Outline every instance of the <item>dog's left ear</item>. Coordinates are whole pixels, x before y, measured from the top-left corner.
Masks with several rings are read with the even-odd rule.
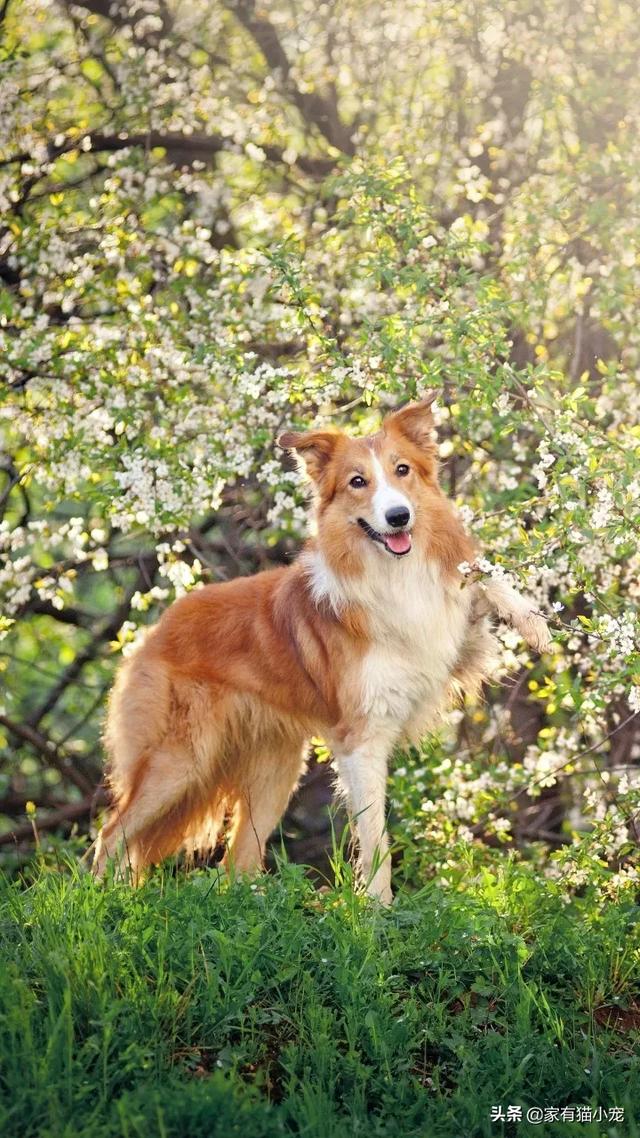
[[[319,430],[304,433],[296,432],[286,432],[280,435],[277,441],[279,445],[285,449],[294,450],[303,461],[309,475],[314,482],[319,482],[340,438],[339,431]]]
[[[422,450],[434,452],[434,442],[432,434],[434,423],[432,409],[432,405],[437,396],[437,392],[431,392],[418,402],[412,403],[389,415],[384,419],[383,428],[398,431]]]

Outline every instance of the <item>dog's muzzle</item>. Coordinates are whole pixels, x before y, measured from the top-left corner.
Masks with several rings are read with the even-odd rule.
[[[411,534],[407,529],[401,530],[397,529],[393,532],[389,533],[382,533],[376,530],[364,519],[358,517],[358,523],[370,539],[383,545],[385,549],[396,557],[400,557],[409,553],[412,547],[412,539]],[[399,524],[393,522],[390,524]]]

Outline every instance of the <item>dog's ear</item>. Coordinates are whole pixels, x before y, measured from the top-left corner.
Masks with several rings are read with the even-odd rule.
[[[309,475],[314,482],[319,482],[335,450],[337,444],[341,436],[339,431],[319,430],[304,433],[296,432],[286,432],[279,436],[278,443],[282,448],[295,451],[303,462]]]
[[[437,392],[430,392],[418,402],[412,403],[386,416],[383,424],[384,428],[394,430],[402,434],[421,449],[433,454],[435,450],[433,436],[433,429],[434,423],[432,411],[432,405],[437,396]]]

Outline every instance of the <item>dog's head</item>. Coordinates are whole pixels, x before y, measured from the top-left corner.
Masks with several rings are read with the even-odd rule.
[[[431,406],[436,394],[431,394],[420,402],[411,404],[387,416],[377,434],[362,438],[352,438],[339,431],[321,430],[304,433],[287,432],[278,439],[281,446],[294,450],[303,462],[314,487],[317,506],[317,521],[320,540],[336,548],[342,541],[353,551],[355,542],[362,555],[396,559],[409,557],[415,545],[426,545],[434,514],[441,507],[442,497],[437,485],[437,467]]]

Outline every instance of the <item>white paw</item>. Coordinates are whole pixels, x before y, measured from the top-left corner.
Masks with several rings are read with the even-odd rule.
[[[532,612],[518,622],[517,626],[527,643],[537,651],[541,653],[546,651],[550,648],[552,641],[548,626],[544,618],[534,612]]]
[[[389,883],[376,882],[375,877],[367,886],[366,891],[368,895],[386,907],[391,906],[393,899],[393,894]]]

